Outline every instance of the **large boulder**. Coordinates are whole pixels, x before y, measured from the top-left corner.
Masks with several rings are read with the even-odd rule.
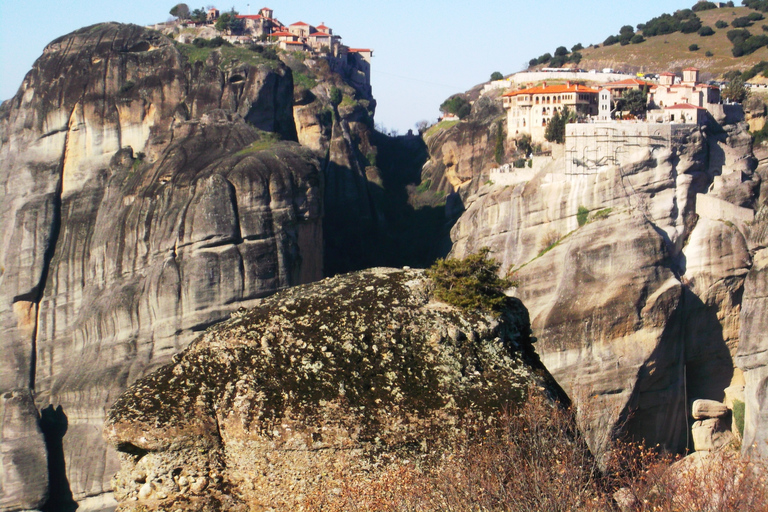
[[[437,458],[469,425],[492,427],[500,412],[520,402],[530,391],[555,396],[553,382],[532,352],[527,310],[514,298],[500,318],[462,311],[435,300],[423,270],[372,269],[294,288],[262,300],[253,310],[236,312],[230,320],[209,329],[168,365],[133,384],[111,409],[104,429],[109,441],[121,454],[121,468],[113,483],[121,510],[202,510],[209,507],[231,510],[297,510],[304,494],[334,488],[338,468],[354,473],[428,454]]]

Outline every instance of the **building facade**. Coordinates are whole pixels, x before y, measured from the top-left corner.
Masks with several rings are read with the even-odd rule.
[[[562,113],[566,108],[580,117],[598,116],[599,110],[599,90],[577,84],[553,85],[549,86],[545,83],[541,86],[534,87],[508,92],[503,95],[503,105],[507,112],[507,133],[509,138],[514,138],[523,133],[528,133],[534,141],[540,142],[545,140],[544,135],[546,127],[556,112]]]

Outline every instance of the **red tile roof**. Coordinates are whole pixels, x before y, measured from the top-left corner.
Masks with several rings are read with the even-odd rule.
[[[248,19],[257,20],[262,18],[262,16],[260,15],[236,15],[236,18],[241,19]]]
[[[309,26],[308,24],[301,21],[294,23],[290,25],[291,27],[296,26]]]
[[[611,82],[603,85],[604,88],[620,87],[636,85],[645,86],[652,86],[657,85],[650,82],[634,78],[622,80],[621,81]]]
[[[367,49],[350,48],[349,47],[348,52],[351,53],[370,52],[373,50]]]
[[[599,90],[582,85],[574,84],[568,85],[540,86],[513,91],[504,94],[503,96],[508,97],[516,96],[522,94],[554,94],[570,92],[581,92],[598,94]]]
[[[304,46],[304,43],[297,41],[286,41],[285,44],[300,45]]]
[[[694,67],[687,67],[689,68],[685,68],[684,71],[699,71],[699,69]]]
[[[289,36],[292,37],[296,37],[295,34],[289,32],[283,31],[279,31],[281,32],[274,32],[269,36],[278,37],[285,37]]]
[[[331,37],[331,35],[326,33],[320,32],[316,32],[311,34],[310,33],[310,37]]]
[[[665,110],[672,109],[691,109],[706,110],[706,108],[697,106],[692,104],[684,103],[680,103],[682,104],[676,104],[671,106],[665,107]]]
[[[317,27],[319,29],[329,29],[330,27],[325,26],[327,25],[322,24]]]

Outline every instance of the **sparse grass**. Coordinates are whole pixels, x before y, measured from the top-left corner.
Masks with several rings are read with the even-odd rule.
[[[264,66],[274,70],[280,65],[280,61],[266,58],[261,54],[241,46],[223,46],[219,48],[210,48],[206,47],[200,48],[190,44],[177,44],[177,48],[187,59],[190,64],[197,62],[205,62],[212,53],[217,51],[221,53],[221,61],[219,66],[222,70],[226,70],[236,64],[242,63],[258,67]]]
[[[613,210],[613,208],[606,208],[600,210],[596,212],[592,215],[591,221],[595,221],[602,220],[608,217]]]
[[[579,206],[577,212],[576,216],[579,227],[584,226],[587,222],[590,210],[583,206]]]
[[[738,400],[733,400],[733,416],[736,427],[741,438],[743,438],[744,433],[745,411],[745,402]]]
[[[237,152],[237,156],[242,156],[262,151],[269,149],[281,140],[279,134],[268,132],[261,132],[259,140],[255,141],[246,147]]]
[[[308,90],[313,89],[317,85],[317,81],[313,78],[306,74],[301,72],[294,71],[293,74],[294,86],[302,87]]]
[[[768,48],[762,48],[751,54],[736,58],[731,55],[732,44],[726,37],[731,21],[737,17],[746,16],[754,11],[745,7],[726,8],[697,12],[704,26],[716,27],[716,21],[721,20],[729,25],[725,28],[715,28],[715,32],[712,36],[702,37],[696,33],[689,34],[675,33],[647,38],[642,44],[622,46],[618,44],[596,48],[590,47],[579,50],[583,57],[578,67],[587,69],[609,67],[628,71],[659,72],[670,70],[678,70],[691,66],[701,67],[703,73],[716,77],[727,71],[735,69],[744,70],[768,58]],[[692,44],[697,44],[705,53],[693,53],[687,49]],[[761,34],[760,27],[750,27],[752,34]],[[646,20],[634,20],[635,24]]]
[[[423,138],[427,139],[433,136],[442,131],[447,130],[459,123],[457,119],[456,121],[442,121],[434,125],[427,130],[424,134]]]

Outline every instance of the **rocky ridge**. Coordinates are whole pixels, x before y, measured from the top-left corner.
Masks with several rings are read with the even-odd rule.
[[[555,397],[551,379],[532,353],[527,311],[515,298],[500,318],[462,311],[433,299],[431,283],[420,270],[372,269],[290,289],[260,301],[255,308],[234,313],[231,319],[207,330],[168,365],[133,384],[111,409],[104,429],[111,443],[120,451],[122,466],[113,483],[121,510],[195,510],[222,508],[229,510],[299,509],[306,494],[335,487],[333,476],[341,466],[353,473],[415,457],[437,457],[468,425],[490,426],[504,407],[520,402],[530,388]]]
[[[744,123],[719,118],[702,129],[693,128],[668,150],[638,153],[632,161],[584,175],[565,175],[565,158],[542,157],[534,163],[535,175],[508,185],[487,183],[465,198],[466,211],[452,230],[453,254],[460,257],[487,245],[519,283],[515,291],[529,309],[541,359],[582,411],[602,411],[582,417],[582,425],[592,447],[599,450],[618,430],[677,451],[693,447],[690,437],[690,400],[711,399],[733,405],[734,400],[746,401],[752,423],[745,428],[745,450],[757,440],[756,449],[762,452],[767,424],[759,420],[764,409],[758,394],[763,342],[752,335],[764,315],[756,312],[761,297],[754,264],[764,247],[762,223],[764,164],[752,155],[751,138]],[[484,183],[488,178],[474,176],[475,183]]]
[[[100,432],[106,410],[129,383],[164,363],[206,327],[227,317],[232,312],[280,289],[322,278],[324,270],[324,211],[341,208],[341,201],[367,214],[351,218],[342,229],[365,231],[374,217],[361,150],[375,102],[363,103],[371,88],[354,88],[329,69],[310,91],[295,87],[291,65],[239,48],[210,49],[201,57],[157,32],[135,26],[110,23],[84,28],[50,43],[14,97],[0,107],[0,185],[0,327],[2,352],[8,355],[0,365],[0,409],[3,458],[0,468],[0,510],[31,509],[99,497],[111,491],[110,477],[118,468],[117,454],[102,443]],[[333,83],[342,88],[346,97],[359,99],[332,107],[327,95]],[[302,103],[318,105],[315,117],[296,114]],[[334,172],[349,190],[343,195],[329,178]],[[46,430],[63,431],[52,447]],[[41,421],[38,409],[50,412],[51,422]],[[314,121],[323,137],[306,130]]]

